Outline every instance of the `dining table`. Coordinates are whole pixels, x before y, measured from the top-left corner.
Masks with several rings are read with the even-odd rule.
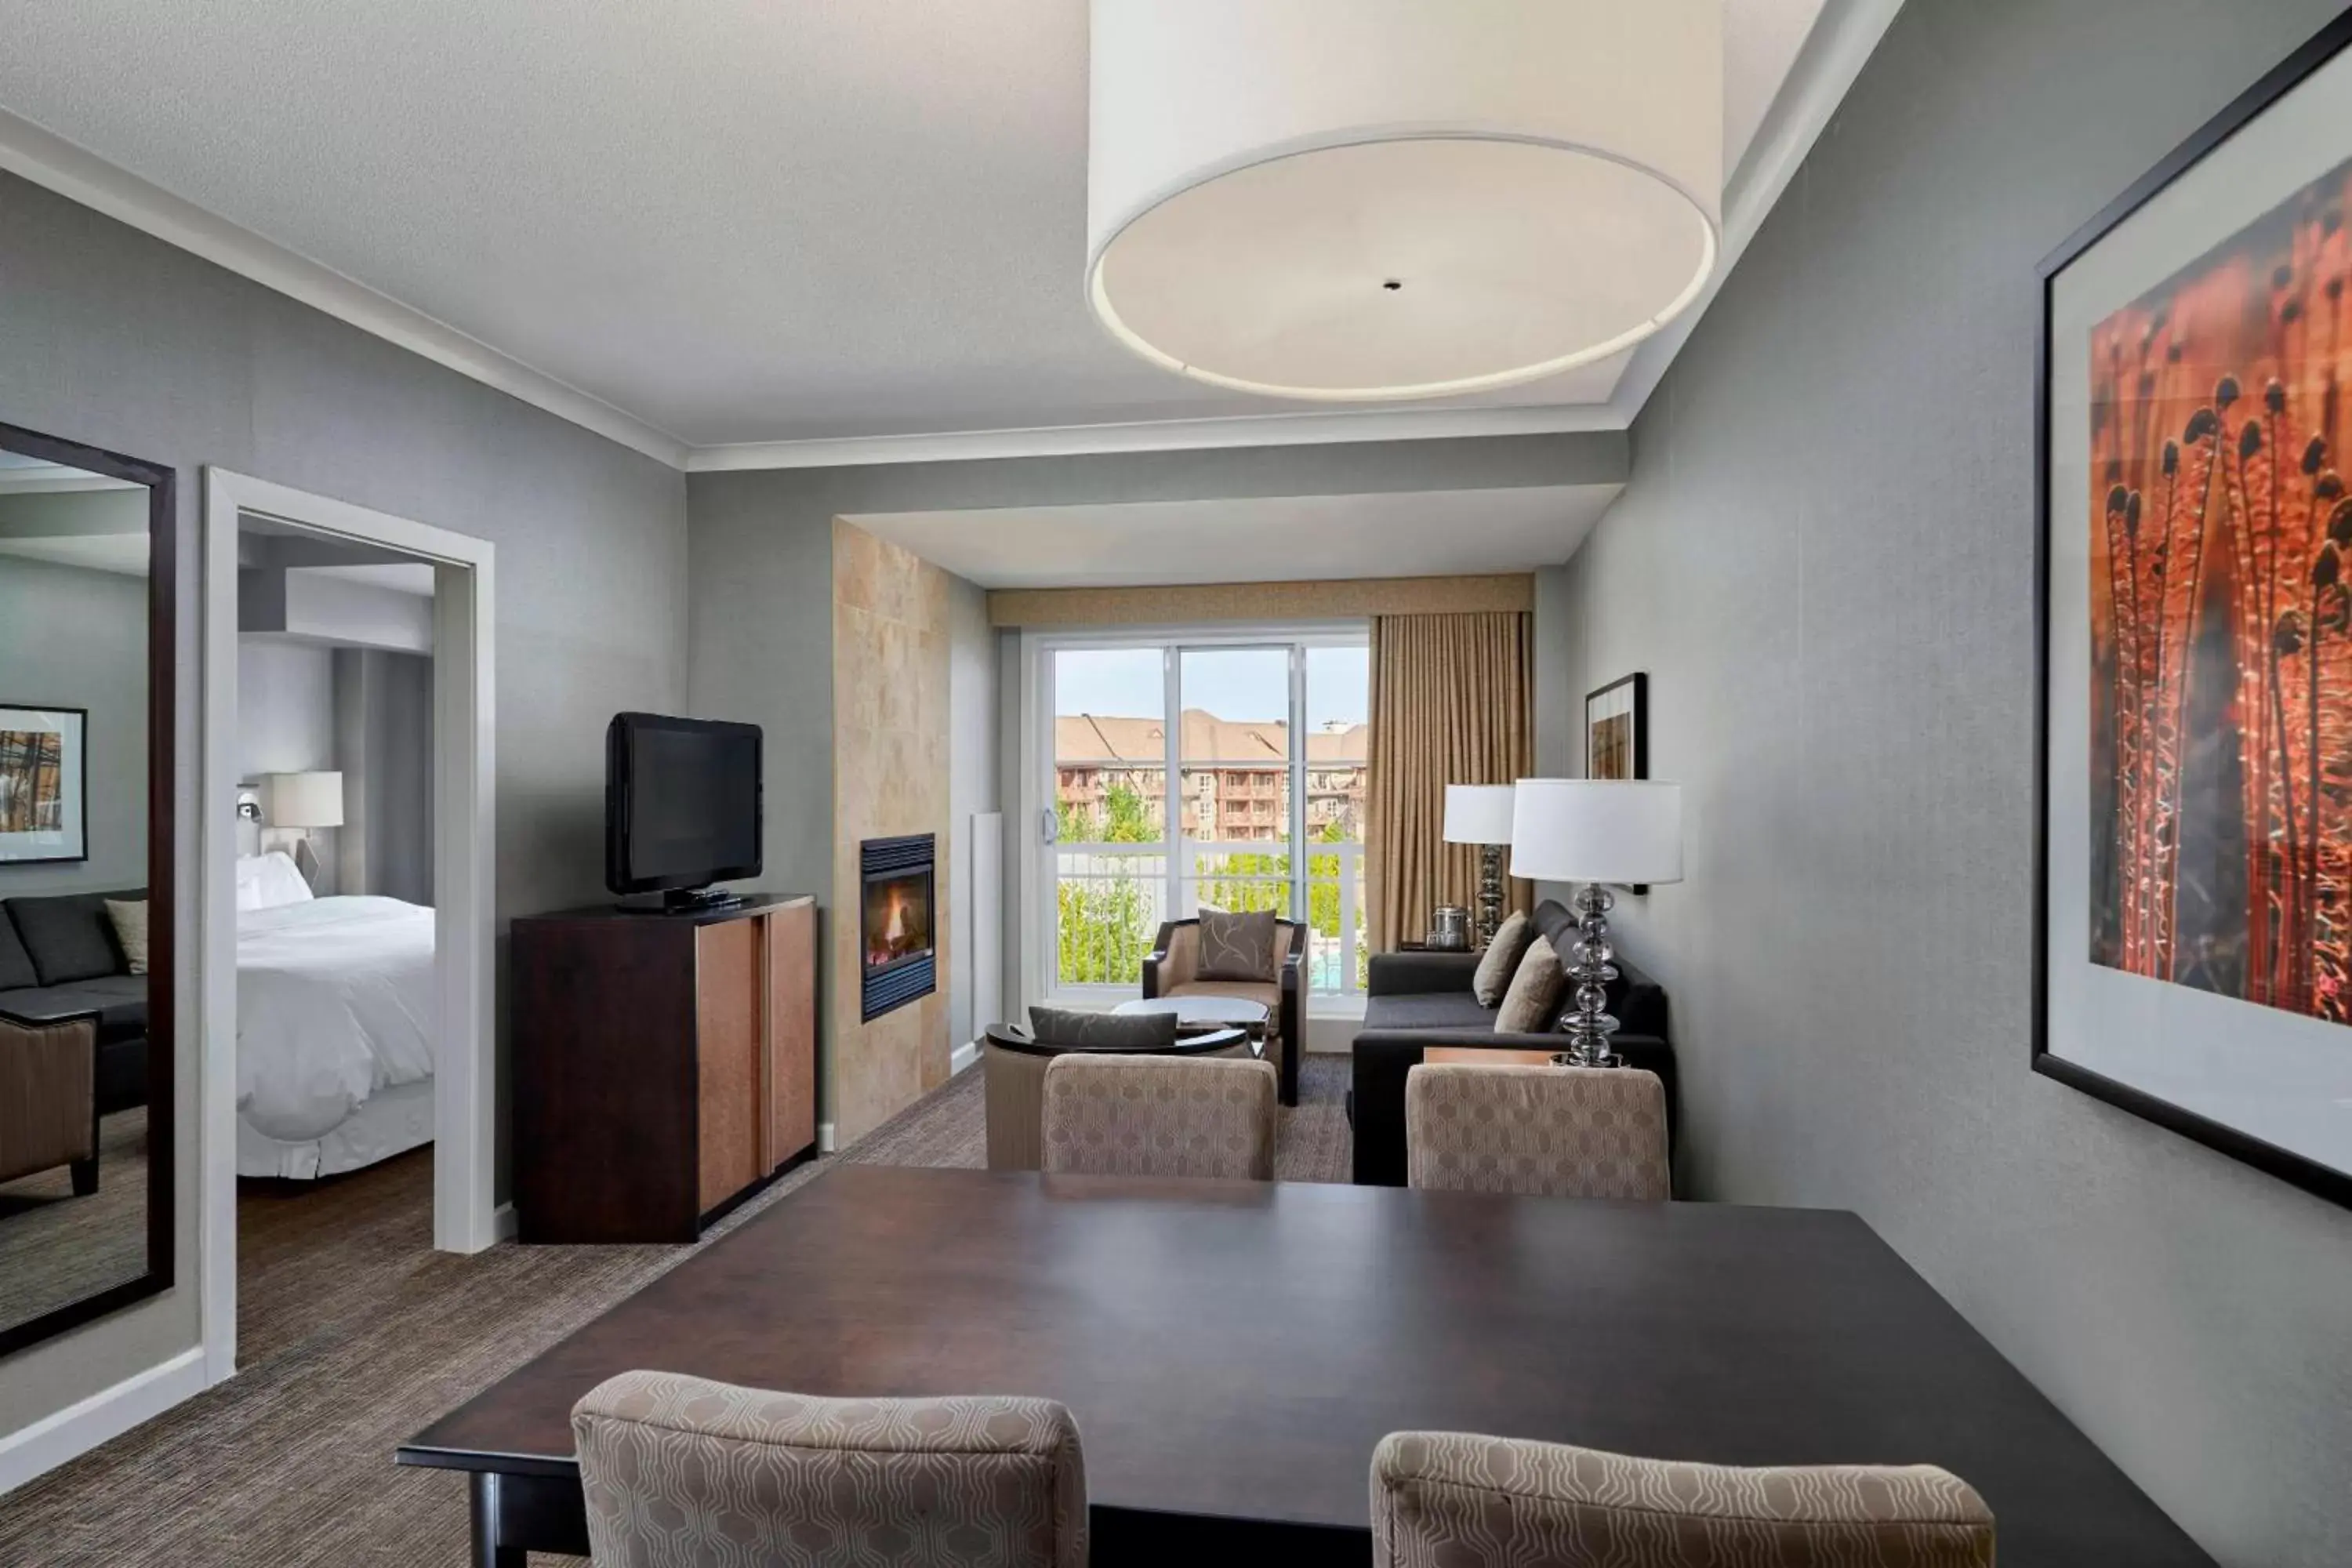
[[[396,1459],[467,1475],[478,1568],[521,1568],[525,1550],[585,1554],[587,1526],[569,1415],[591,1386],[625,1369],[667,1370],[764,1389],[836,1396],[1029,1394],[1063,1402],[1080,1429],[1095,1564],[1262,1561],[1360,1567],[1371,1562],[1369,1462],[1384,1434],[1430,1428],[1539,1439],[1652,1458],[1741,1466],[1935,1463],[1969,1482],[1994,1513],[2002,1568],[2188,1568],[2211,1560],[1864,1220],[1845,1211],[1696,1203],[1593,1202],[1335,1184],[1065,1175],[845,1163],[783,1197],[414,1436]]]

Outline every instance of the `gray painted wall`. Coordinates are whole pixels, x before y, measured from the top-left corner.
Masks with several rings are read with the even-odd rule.
[[[0,866],[0,899],[29,894],[135,888],[147,881],[147,579],[0,555],[0,703],[86,708],[87,863]],[[86,498],[60,496],[41,500],[79,500]]]
[[[1705,1197],[1855,1208],[2225,1564],[2323,1568],[2352,1560],[2352,1215],[2028,1071],[2032,806],[2033,361],[2039,258],[2328,18],[2340,1],[1912,0],[1636,426],[1632,483],[1568,573],[1571,692],[1640,668],[1651,673],[1654,775],[1686,784],[1688,880],[1618,906],[1623,947],[1672,990],[1687,1129],[1685,1175]]]
[[[950,960],[949,1026],[951,1046],[961,1048],[989,1021],[976,1018],[972,936],[976,922],[971,858],[974,841],[972,816],[999,810],[999,756],[995,706],[997,694],[997,637],[988,624],[985,590],[950,574],[950,624],[949,631],[950,733],[950,810],[951,826],[949,926]]]
[[[498,551],[498,885],[499,918],[601,898],[603,728],[615,708],[677,709],[686,699],[686,487],[677,472],[9,175],[0,178],[0,420],[177,467],[183,559],[193,563],[199,532],[202,464],[215,464],[495,542]],[[0,1362],[0,1431],[14,1430],[196,1343],[194,930],[184,909],[179,936],[179,1289],[68,1338]],[[190,569],[180,582],[178,780],[182,882],[195,885],[196,582]]]
[[[765,888],[823,892],[832,879],[831,522],[835,516],[906,510],[1595,483],[1622,479],[1628,457],[1625,437],[1610,433],[692,474],[689,478],[691,631],[689,696],[696,715],[761,723],[767,735]],[[1008,823],[1007,882],[1015,877],[1018,825]],[[1334,575],[1355,574],[1356,563],[1334,562]],[[829,1020],[832,997],[820,994],[820,1016]],[[1013,1006],[1019,992],[1008,984],[1005,1005]]]

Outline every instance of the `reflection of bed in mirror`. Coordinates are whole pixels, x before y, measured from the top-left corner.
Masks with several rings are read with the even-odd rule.
[[[237,1170],[242,1176],[308,1179],[355,1170],[432,1141],[436,993],[434,976],[435,914],[431,909],[381,896],[315,897],[288,855],[276,852],[237,862]]]

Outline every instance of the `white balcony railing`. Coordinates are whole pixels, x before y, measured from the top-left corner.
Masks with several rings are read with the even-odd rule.
[[[1172,859],[1166,843],[1062,843],[1055,846],[1055,989],[1133,988],[1162,921],[1192,917],[1204,909],[1293,912],[1294,889],[1290,847],[1277,842],[1184,840]],[[1362,845],[1355,842],[1310,842],[1302,847],[1307,859],[1302,890],[1310,931],[1307,963],[1308,988],[1316,994],[1346,995],[1360,991],[1366,961],[1363,928]]]

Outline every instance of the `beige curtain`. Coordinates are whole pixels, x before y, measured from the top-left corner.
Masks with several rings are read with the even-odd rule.
[[[1476,848],[1442,843],[1444,786],[1449,784],[1507,784],[1531,773],[1531,617],[1523,612],[1380,616],[1373,617],[1370,645],[1371,731],[1367,787],[1367,863],[1368,934],[1374,952],[1425,933],[1432,908],[1443,902],[1475,910]],[[1528,907],[1529,884],[1506,879],[1506,909]]]

